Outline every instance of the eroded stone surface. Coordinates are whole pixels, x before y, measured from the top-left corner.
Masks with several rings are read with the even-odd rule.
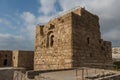
[[[94,15],[87,11],[83,8],[79,9],[74,10],[64,15],[57,18],[51,20],[45,25],[38,25],[36,29],[36,39],[35,46],[34,65],[34,70],[43,70],[56,69],[60,69],[76,67],[86,66],[88,67],[99,64],[100,66],[98,67],[103,67],[103,65],[111,65],[112,63],[111,43],[112,42],[102,40],[101,37],[100,29],[99,20],[98,16]]]
[[[33,70],[34,60],[34,51],[26,51],[16,50],[12,51],[8,50],[0,50],[0,67],[13,67],[17,68],[20,67],[26,68],[28,70]]]

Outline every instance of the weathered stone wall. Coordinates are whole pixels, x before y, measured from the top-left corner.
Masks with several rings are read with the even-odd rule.
[[[35,48],[34,65],[34,69],[37,70],[42,69],[40,70],[52,69],[56,69],[69,68],[73,65],[71,64],[72,60],[72,56],[71,41],[71,33],[72,35],[71,30],[72,32],[71,27],[72,29],[71,24],[72,26],[71,19],[72,21],[71,17],[71,13],[69,13],[63,16],[50,21],[47,25],[43,26],[39,26],[38,24],[36,31],[36,43]]]
[[[33,69],[34,59],[34,51],[21,51],[17,50],[13,51],[1,50],[0,53],[0,67],[23,67],[27,69]]]
[[[101,39],[101,35],[100,30],[99,20],[98,16],[94,15],[87,11],[83,9],[81,9],[81,11],[78,9],[74,11],[76,12],[72,14],[72,41],[73,57],[73,67],[84,66],[86,65],[87,66],[91,64],[91,65],[94,64],[99,65],[99,64],[103,65],[108,64],[112,64],[111,47],[111,43],[106,41],[104,41]]]
[[[7,67],[12,66],[12,51],[8,51],[7,49],[7,51],[1,50],[0,53],[0,67]]]
[[[101,38],[100,28],[99,24],[99,20],[98,16],[94,15],[82,8],[81,9],[77,9],[60,17],[53,19],[50,21],[45,25],[38,25],[36,31],[36,39],[35,48],[34,65],[34,69],[37,70],[42,70],[57,69],[61,69],[74,67],[87,66],[91,64],[97,64],[101,65],[101,67],[106,64],[110,65],[112,64],[111,47],[111,43],[107,41],[103,41]]]
[[[34,52],[32,51],[13,51],[13,67],[21,67],[32,70],[33,69],[34,59]]]

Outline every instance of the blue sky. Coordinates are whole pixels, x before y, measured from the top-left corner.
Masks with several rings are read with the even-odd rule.
[[[47,22],[52,18],[55,16],[59,15],[69,10],[78,6],[85,7],[86,9],[87,10],[99,16],[100,17],[100,21],[102,37],[104,40],[108,40],[113,42],[113,46],[120,46],[120,36],[119,38],[120,32],[120,13],[119,9],[120,5],[119,6],[120,0],[0,0],[0,49],[3,50],[3,49],[8,50],[13,50],[17,49],[24,50],[33,50],[34,48],[34,46],[35,28],[37,24],[43,24]]]
[[[7,14],[12,14],[14,12],[18,12],[18,11],[22,13],[24,11],[30,11],[36,13],[39,6],[39,4],[37,0],[0,0],[0,10],[2,10],[2,12],[0,14],[9,13]]]

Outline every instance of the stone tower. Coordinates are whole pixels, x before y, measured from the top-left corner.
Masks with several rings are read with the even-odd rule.
[[[98,67],[103,67],[103,65],[111,65],[112,63],[111,43],[111,42],[101,40],[101,36],[99,22],[99,17],[87,11],[83,8],[78,8],[71,11],[70,12],[58,17],[51,20],[45,25],[38,25],[36,29],[36,40],[35,45],[34,64],[34,70],[42,70],[59,69],[63,69],[75,67],[80,67],[84,66],[87,67],[91,67],[94,65],[101,65]]]

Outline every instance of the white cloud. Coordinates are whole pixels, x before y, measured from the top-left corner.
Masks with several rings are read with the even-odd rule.
[[[116,5],[119,5],[120,1],[118,0],[63,0],[65,1],[61,0],[58,0],[63,10],[64,11],[65,11],[69,10],[78,6],[84,7],[88,10],[89,10],[93,13],[95,13],[101,17],[104,18],[111,19],[115,17],[113,16],[117,16],[114,14],[117,14],[116,11],[118,12],[119,6]]]
[[[23,27],[24,26],[21,30],[22,32],[26,34],[26,36],[30,38],[32,42],[33,41],[34,43],[35,35],[35,29],[37,24],[44,24],[48,22],[51,18],[53,16],[47,16],[45,15],[36,17],[35,15],[29,12],[23,12],[23,14],[21,14],[21,16],[24,21]]]
[[[33,40],[35,35],[35,29],[37,20],[35,16],[33,16],[35,15],[29,12],[22,12],[24,13],[20,16],[23,18],[24,22],[23,26],[26,28],[22,29],[24,33],[25,31],[27,34],[27,36],[31,37],[29,38]]]
[[[97,8],[98,9],[104,9],[108,7],[112,7],[111,6],[114,2],[114,0],[108,0],[110,1],[106,0],[95,0],[89,1],[90,0],[86,1],[87,5],[86,4],[86,8],[87,6],[95,9]]]
[[[5,26],[12,29],[16,29],[16,25],[15,27],[12,22],[6,19],[2,18],[0,18],[0,24],[7,25]]]
[[[118,16],[114,14],[116,14],[116,10],[118,14],[118,9],[117,11],[118,7],[115,5],[120,5],[115,3],[117,2],[118,4],[120,1],[118,0],[95,0],[89,1],[90,0],[86,1],[86,8],[90,10],[94,13],[95,13],[102,19],[106,19],[107,20],[115,18],[115,16]]]
[[[32,13],[28,12],[23,12],[22,17],[23,19],[24,17],[24,19],[27,23],[28,24],[34,24],[36,21],[35,17]]]
[[[66,11],[79,6],[84,6],[82,0],[66,0],[62,1],[64,0],[59,0],[60,6],[62,7],[63,11]]]
[[[0,23],[3,24],[7,25],[7,26],[11,25],[11,21],[10,23],[8,20],[0,18]]]
[[[0,44],[1,42],[4,48],[6,47],[4,46],[13,46],[12,49],[18,48],[19,49],[24,49],[24,48],[28,49],[33,48],[35,33],[35,29],[37,24],[44,24],[48,22],[54,16],[59,14],[59,13],[61,14],[66,11],[76,7],[80,6],[84,7],[85,5],[86,10],[87,10],[93,13],[98,15],[100,18],[101,28],[103,35],[103,39],[115,42],[116,40],[120,40],[119,35],[120,34],[119,29],[115,29],[118,28],[120,25],[119,23],[120,19],[120,14],[119,7],[120,0],[49,0],[51,1],[45,0],[38,0],[40,5],[38,8],[38,13],[40,13],[41,14],[37,16],[31,12],[25,11],[21,14],[17,14],[17,16],[19,16],[21,15],[23,21],[22,22],[18,22],[17,21],[21,19],[17,18],[12,18],[13,23],[14,22],[17,22],[17,25],[12,25],[14,24],[6,19],[4,19],[0,18],[0,23],[12,28],[16,27],[17,26],[18,29],[19,26],[21,33],[17,35],[7,34],[0,34]],[[56,3],[59,4],[62,9],[62,11],[60,12],[56,10]],[[2,47],[0,45],[0,47],[1,49]],[[31,46],[33,47],[28,47]],[[8,47],[10,48],[12,47]]]
[[[56,11],[55,5],[56,1],[57,0],[50,0],[52,1],[44,0],[39,0],[40,4],[41,5],[39,9],[39,13],[43,13],[44,15],[48,15],[52,13],[55,13]]]
[[[14,35],[6,33],[7,34],[0,34],[0,49],[5,50],[9,49],[10,50],[20,49],[24,49],[25,47],[28,48],[25,44],[24,46],[25,42],[24,43],[25,38],[23,36],[19,35]]]
[[[100,18],[100,23],[102,23],[101,29],[104,30],[101,32],[105,34],[103,34],[103,39],[108,40],[110,41],[111,39],[114,43],[114,40],[120,40],[118,37],[120,33],[118,30],[110,30],[113,29],[113,26],[111,25],[116,24],[118,24],[118,22],[116,22],[120,20],[116,19],[116,18],[120,16],[118,16],[119,10],[118,12],[119,7],[116,7],[115,4],[117,5],[118,5],[119,1],[115,0],[96,0],[88,1],[90,0],[85,1],[85,0],[84,1],[78,0],[51,0],[52,1],[44,0],[39,0],[40,6],[38,11],[41,15],[42,12],[42,15],[36,16],[33,14],[29,12],[23,12],[23,14],[22,15],[25,22],[24,23],[26,27],[25,31],[26,29],[27,31],[25,32],[28,32],[29,36],[34,36],[30,38],[33,40],[34,40],[35,32],[35,26],[40,23],[43,24],[47,23],[53,16],[58,15],[58,14],[66,11],[76,7],[81,6],[86,8],[86,10],[88,10],[93,13],[98,15]],[[56,11],[56,7],[55,5],[57,1],[61,7],[63,11],[59,12]],[[112,20],[113,18],[114,20],[113,22]],[[114,23],[112,24],[111,21]],[[117,16],[116,14],[117,12]],[[118,26],[120,25],[116,25]],[[116,3],[117,1],[117,4]]]
[[[0,23],[2,23],[2,19],[0,19]]]
[[[35,16],[35,14],[32,14],[34,13],[24,11],[22,14],[18,13],[17,16],[20,16],[22,19],[23,20],[19,22],[19,25],[16,25],[18,29],[19,26],[20,33],[16,35],[8,34],[10,33],[6,34],[8,33],[4,34],[0,34],[0,43],[4,43],[0,45],[0,49],[7,49],[5,48],[14,49],[30,49],[31,47],[31,50],[34,46],[33,43],[34,45],[35,33],[35,29],[37,24],[41,23],[43,24],[48,22],[53,15],[55,15],[56,11],[55,8],[55,4],[56,0],[49,1],[45,0],[39,0],[40,2],[39,13],[41,13],[44,15]],[[9,25],[10,27],[10,25],[12,26],[11,22],[5,19],[0,19],[0,23],[3,23],[8,26]],[[15,22],[19,20],[21,20],[21,19],[17,17],[18,18],[14,18],[14,21],[8,14],[9,18],[10,18]],[[12,46],[12,47],[9,46],[13,45]],[[53,14],[51,15],[48,14]],[[20,35],[22,36],[19,36]]]
[[[53,16],[47,16],[43,15],[45,16],[40,16],[36,19],[38,20],[37,23],[40,24],[45,24],[51,19],[52,19]]]
[[[0,41],[2,41],[2,39],[7,39],[12,38],[13,39],[20,40],[25,39],[21,36],[19,36],[8,34],[0,34],[0,39],[1,37]]]

